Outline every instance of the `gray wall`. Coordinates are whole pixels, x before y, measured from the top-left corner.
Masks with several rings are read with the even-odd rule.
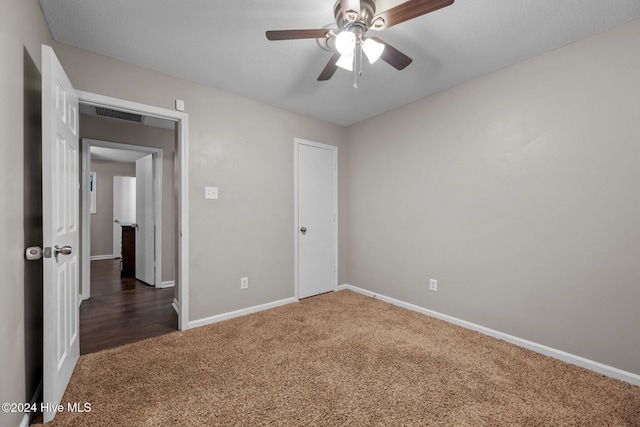
[[[554,51],[352,126],[348,131],[348,283],[638,374],[640,370],[640,267],[640,138],[640,20]],[[438,279],[439,292],[428,292],[428,278]]]
[[[190,268],[189,320],[196,320],[294,296],[293,141],[296,137],[339,146],[339,172],[341,204],[339,213],[340,227],[344,227],[346,215],[345,180],[346,150],[344,144],[346,132],[344,128],[153,71],[65,45],[56,43],[54,48],[72,83],[77,89],[172,109],[176,98],[184,99],[189,119],[189,183]],[[346,281],[346,248],[342,237],[339,268],[339,281]],[[204,200],[204,186],[218,186],[220,193],[220,200]],[[240,290],[239,281],[244,275],[250,278],[250,289]]]
[[[91,214],[90,240],[91,242],[91,256],[96,256],[113,255],[113,176],[128,176],[135,177],[135,163],[128,163],[93,160],[91,162],[91,171],[96,173],[97,190],[96,197],[96,214]]]
[[[0,14],[0,101],[0,180],[3,184],[0,200],[0,239],[6,249],[0,259],[0,269],[3,278],[0,282],[0,339],[0,402],[23,402],[31,399],[38,384],[42,362],[37,342],[41,336],[41,300],[42,281],[38,263],[27,265],[24,256],[25,245],[41,245],[42,209],[39,197],[41,193],[39,152],[41,145],[39,133],[39,109],[35,104],[40,103],[39,71],[41,62],[40,43],[52,43],[37,1],[7,0],[1,3]],[[22,418],[22,414],[0,412],[0,425],[17,425]]]
[[[162,205],[163,214],[162,223],[163,240],[162,249],[162,282],[175,280],[176,254],[176,202],[174,172],[176,137],[176,131],[161,128],[145,126],[135,123],[112,119],[81,114],[80,119],[80,137],[113,142],[158,148],[163,149],[162,182],[163,190]],[[112,253],[112,249],[106,253],[95,253],[92,245],[92,255],[102,255]],[[135,176],[135,164],[132,164],[134,173],[130,176]],[[98,179],[98,185],[105,183]],[[92,219],[97,215],[92,215]]]

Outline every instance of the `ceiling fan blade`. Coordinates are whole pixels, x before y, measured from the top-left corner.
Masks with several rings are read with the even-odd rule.
[[[299,39],[318,38],[322,38],[327,37],[327,34],[331,32],[326,29],[302,29],[300,30],[283,30],[267,31],[266,36],[268,40],[288,40]]]
[[[382,29],[387,28],[434,11],[450,5],[454,3],[454,0],[410,0],[381,13],[375,16],[373,20],[375,22],[376,19],[380,18],[384,19],[384,25],[377,27],[371,27],[374,29]]]
[[[344,18],[346,22],[350,22],[350,20],[348,16],[347,17],[347,12],[352,11],[356,13],[356,18],[360,13],[360,0],[340,0],[341,8]]]
[[[331,58],[323,70],[320,74],[317,80],[320,81],[326,81],[330,79],[338,68],[336,64],[339,59],[341,55],[336,52]]]
[[[380,57],[383,60],[398,70],[402,70],[408,66],[413,60],[409,57],[385,42],[380,39],[376,37],[372,37],[373,40],[386,46]]]

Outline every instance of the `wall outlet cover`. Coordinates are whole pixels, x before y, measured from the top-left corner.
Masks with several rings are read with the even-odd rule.
[[[433,279],[430,279],[429,284],[429,290],[434,292],[437,291],[437,280]]]
[[[218,187],[205,187],[205,199],[218,199]]]

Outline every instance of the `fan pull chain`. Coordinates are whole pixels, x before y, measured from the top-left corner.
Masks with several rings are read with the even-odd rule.
[[[358,75],[362,76],[362,51],[361,47],[358,45],[356,45],[356,49],[360,48],[359,50],[360,64],[360,69],[358,72],[358,51],[354,56],[354,79],[353,88],[356,89],[358,88],[357,81],[357,77]]]

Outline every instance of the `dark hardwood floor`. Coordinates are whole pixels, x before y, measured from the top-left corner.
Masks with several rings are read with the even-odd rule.
[[[120,259],[91,261],[91,298],[82,302],[80,309],[80,354],[86,354],[169,333],[177,330],[177,315],[171,304],[174,298],[174,288],[157,289],[135,279],[135,278],[120,278]]]

